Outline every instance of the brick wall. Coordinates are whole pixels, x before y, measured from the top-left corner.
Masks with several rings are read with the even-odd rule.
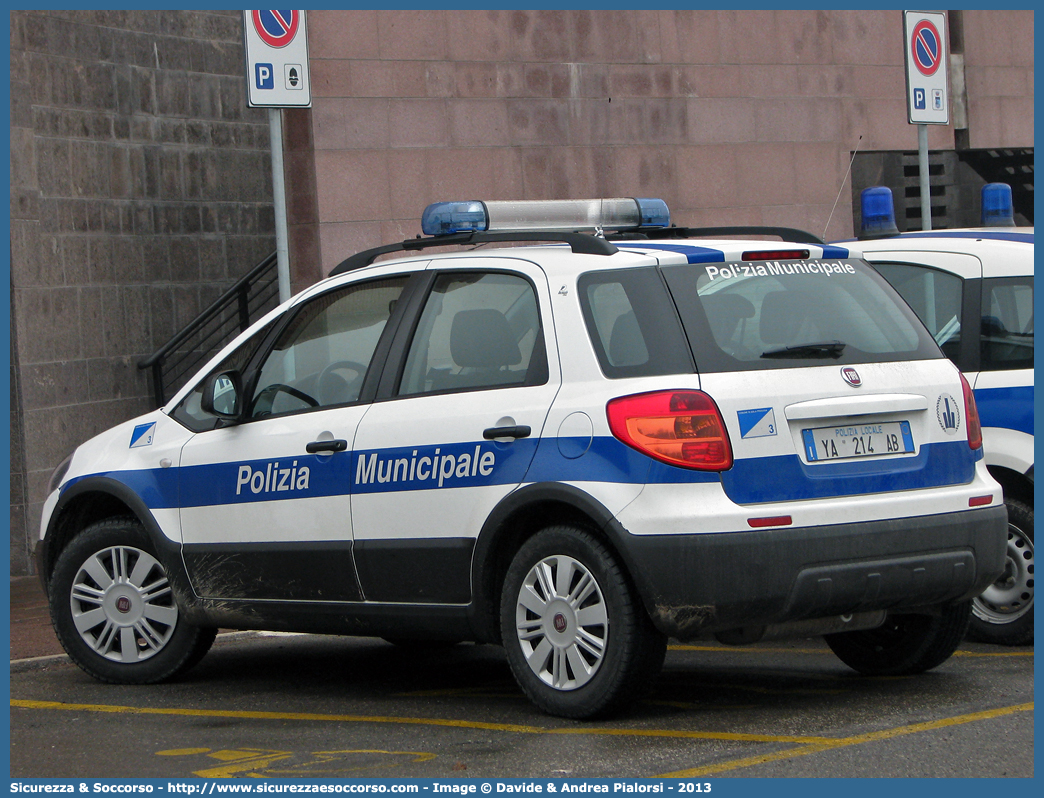
[[[11,11],[11,147],[12,427],[11,573],[26,573],[48,475],[67,453],[87,437],[149,408],[149,376],[135,367],[218,296],[226,286],[274,249],[267,114],[245,107],[241,12],[93,11],[37,12]]]

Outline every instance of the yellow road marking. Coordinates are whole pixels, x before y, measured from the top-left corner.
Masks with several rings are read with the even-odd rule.
[[[208,748],[174,749],[155,752],[159,756],[186,756],[204,754],[225,764],[193,771],[193,775],[206,778],[230,778],[238,774],[259,778],[280,774],[301,775],[326,775],[367,770],[394,768],[394,761],[384,764],[343,767],[332,770],[325,769],[321,766],[338,762],[347,754],[377,754],[387,756],[403,756],[412,757],[412,762],[425,762],[434,759],[437,755],[427,752],[403,752],[378,749],[356,749],[336,751],[319,751],[310,753],[312,760],[290,765],[284,769],[275,768],[271,765],[296,757],[296,753],[292,751],[247,748],[213,751]]]
[[[381,716],[344,715],[236,710],[220,710],[119,706],[115,705],[73,704],[60,702],[11,699],[11,707],[29,709],[172,716],[293,721],[313,721],[347,723],[383,723],[477,729],[528,734],[550,734],[649,737],[749,742],[816,744],[834,742],[835,738],[794,735],[774,735],[653,729],[605,728],[581,726],[569,728],[552,728],[448,719]]]
[[[32,709],[150,715],[271,720],[290,720],[353,723],[386,723],[490,730],[518,733],[663,738],[768,743],[798,743],[799,747],[777,752],[691,769],[662,774],[659,778],[684,778],[704,776],[824,751],[999,717],[1023,711],[1034,711],[1033,702],[883,730],[845,738],[837,738],[795,735],[773,735],[675,730],[589,727],[546,728],[531,726],[430,718],[223,710],[207,710],[86,704],[10,699],[10,707]]]
[[[832,741],[804,746],[783,751],[664,774],[654,778],[689,778],[706,776],[780,760],[798,757],[833,749],[894,738],[900,736],[934,730],[947,727],[1000,717],[1024,711],[1033,711],[1034,707],[1033,701],[1024,704],[962,715],[935,721],[924,722],[845,738],[839,738]]]

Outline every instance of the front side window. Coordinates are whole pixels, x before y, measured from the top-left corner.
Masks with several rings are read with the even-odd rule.
[[[983,280],[981,332],[981,369],[985,371],[1025,369],[1033,368],[1033,277],[1018,278],[996,278]]]
[[[404,276],[348,286],[317,297],[301,308],[282,332],[266,358],[255,383],[248,411],[250,419],[352,403],[358,400],[363,381],[380,337],[408,279]]]
[[[399,396],[543,384],[548,380],[547,363],[535,290],[528,280],[516,273],[446,273],[437,277],[413,336],[399,388]]]
[[[900,294],[922,321],[946,355],[952,360],[956,360],[960,351],[962,298],[963,282],[961,278],[950,273],[923,266],[903,263],[879,263],[874,266]]]
[[[195,387],[177,406],[172,414],[173,418],[194,432],[202,432],[214,429],[218,423],[218,417],[204,411],[201,406],[201,401],[204,387],[211,376],[232,371],[242,372],[279,319],[275,319],[253,333],[203,379],[199,381]],[[215,393],[215,406],[219,409],[231,410],[232,404],[230,400],[234,397],[233,385],[226,378]]]

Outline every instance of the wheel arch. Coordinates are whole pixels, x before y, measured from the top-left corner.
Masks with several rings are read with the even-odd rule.
[[[58,500],[36,554],[38,572],[46,592],[50,593],[49,586],[54,567],[61,552],[75,536],[94,523],[117,517],[130,517],[141,523],[175,590],[180,605],[186,608],[196,603],[180,555],[180,544],[166,536],[143,499],[126,484],[107,477],[91,477],[78,482],[65,491]]]
[[[631,581],[636,584],[634,565],[623,542],[627,532],[603,504],[586,492],[565,483],[535,483],[524,487],[505,497],[489,515],[480,532],[473,555],[472,572],[473,595],[470,612],[472,626],[478,638],[486,642],[500,643],[499,618],[500,590],[510,562],[523,543],[540,530],[553,525],[575,525],[588,531],[604,543],[618,560]]]
[[[1005,495],[1023,502],[1032,508],[1034,503],[1033,499],[1034,495],[1033,468],[1031,467],[1028,473],[1024,474],[1009,468],[997,465],[988,465],[989,472],[997,482],[1001,484]]]

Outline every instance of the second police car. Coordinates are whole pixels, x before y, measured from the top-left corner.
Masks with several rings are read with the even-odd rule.
[[[982,188],[982,228],[897,234],[890,190],[879,186],[862,192],[862,235],[868,239],[849,245],[888,279],[923,321],[945,353],[961,369],[973,387],[980,415],[987,467],[1004,489],[1009,525],[1005,570],[973,603],[970,636],[984,642],[1015,645],[1033,641],[1034,551],[1034,409],[1033,338],[1034,316],[1034,228],[1015,228],[1010,186],[995,182]]]
[[[662,200],[624,200],[438,203],[426,209],[422,237],[359,253],[238,337],[162,408],[82,444],[55,472],[43,515],[38,557],[58,637],[74,661],[99,680],[141,683],[173,678],[204,656],[218,627],[502,643],[520,688],[553,715],[584,718],[617,711],[646,690],[663,663],[668,636],[738,643],[822,633],[840,659],[865,674],[913,674],[935,667],[951,656],[966,630],[970,604],[1004,569],[1007,522],[1001,490],[986,469],[972,388],[893,289],[863,259],[793,230],[786,241],[735,239],[758,230],[672,228]],[[549,244],[484,249],[481,244],[538,241]],[[466,251],[428,252],[448,244],[477,245]]]

